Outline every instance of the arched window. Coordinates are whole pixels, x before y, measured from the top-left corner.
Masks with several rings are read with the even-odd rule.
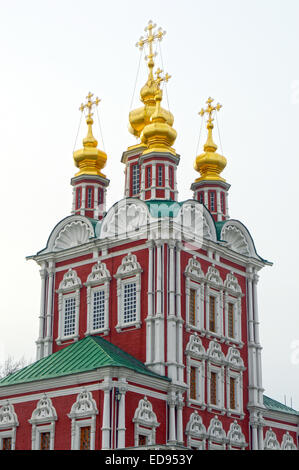
[[[87,329],[86,334],[99,333],[108,334],[109,330],[109,288],[111,277],[105,263],[99,262],[92,267],[92,271],[89,275],[85,284],[87,288]]]
[[[91,392],[84,389],[78,395],[75,403],[74,403],[68,416],[72,420],[71,443],[71,450],[94,450],[95,446],[96,418],[98,411],[96,403],[92,396]]]
[[[79,330],[79,318],[80,296],[80,290],[82,286],[81,281],[75,270],[69,269],[65,274],[61,282],[57,291],[59,295],[58,301],[59,319],[59,329],[58,333],[57,344],[61,344],[62,341],[72,339],[77,340],[79,337],[78,328]]]
[[[7,402],[0,408],[0,450],[15,450],[16,434],[16,429],[19,425],[17,416],[15,412],[14,407],[9,401],[5,401]]]
[[[135,424],[134,435],[135,447],[147,445],[151,445],[156,443],[156,428],[160,425],[157,421],[156,413],[155,415],[152,405],[146,396],[140,400],[137,408],[134,415],[133,421]]]
[[[124,257],[115,277],[117,281],[118,311],[118,323],[116,327],[117,332],[125,328],[134,326],[138,328],[141,326],[140,309],[141,274],[142,270],[139,263],[138,263],[136,255],[130,253]]]
[[[31,418],[29,422],[32,426],[32,450],[54,450],[55,428],[55,421],[57,420],[57,416],[55,408],[53,407],[51,399],[45,394],[44,394],[37,404],[36,408],[33,412]]]

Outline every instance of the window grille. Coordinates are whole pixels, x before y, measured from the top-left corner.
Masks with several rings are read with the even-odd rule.
[[[92,324],[93,326],[93,330],[104,328],[105,324],[105,292],[104,290],[100,290],[93,293],[93,320]]]
[[[124,286],[124,316],[123,321],[124,323],[128,323],[136,321],[136,284],[135,282],[131,283],[126,283]]]
[[[75,313],[76,306],[75,297],[65,298],[64,309],[64,336],[72,335],[75,334],[75,317],[76,311]]]

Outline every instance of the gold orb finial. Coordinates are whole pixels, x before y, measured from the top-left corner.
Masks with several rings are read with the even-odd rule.
[[[225,157],[217,153],[216,154],[217,146],[213,140],[212,131],[214,127],[213,122],[213,115],[223,107],[219,103],[215,106],[212,105],[214,99],[210,97],[206,102],[207,106],[206,109],[202,108],[198,114],[202,117],[206,114],[208,115],[207,124],[208,133],[207,140],[204,146],[204,153],[197,156],[194,165],[195,170],[199,172],[202,176],[195,181],[208,180],[217,180],[226,181],[220,175],[226,165],[227,161]]]

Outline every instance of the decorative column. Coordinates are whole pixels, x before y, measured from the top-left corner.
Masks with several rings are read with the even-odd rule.
[[[149,259],[148,266],[148,315],[145,321],[146,321],[146,364],[150,365],[154,359],[153,355],[154,353],[153,317],[154,295],[153,276],[154,254],[153,243],[151,240],[148,250],[148,255]]]
[[[117,448],[125,448],[125,433],[126,429],[125,424],[125,396],[127,389],[127,383],[125,379],[120,379],[120,381],[118,384],[118,394],[120,395],[119,399],[118,412],[118,425],[117,429],[118,433]]]
[[[155,325],[155,361],[154,370],[164,376],[165,371],[164,358],[164,325],[163,302],[163,274],[162,253],[164,253],[163,246],[164,246],[161,240],[157,240],[156,243],[157,260],[156,275],[156,302]]]
[[[53,340],[52,335],[52,319],[53,297],[53,291],[55,271],[55,263],[50,260],[48,270],[48,300],[47,304],[46,323],[46,336],[44,346],[44,358],[52,353],[52,344]]]
[[[174,390],[171,390],[168,395],[167,401],[169,406],[169,438],[168,443],[171,444],[175,444],[177,443],[176,436],[176,427],[175,414],[176,398],[176,394]]]
[[[39,336],[37,342],[36,341],[37,347],[37,353],[36,357],[38,361],[40,359],[45,356],[44,355],[44,349],[43,340],[45,332],[44,333],[45,323],[45,309],[46,287],[46,281],[47,275],[46,264],[44,261],[40,270],[41,284],[41,293],[40,304],[39,327]]]
[[[184,400],[181,393],[178,393],[177,404],[177,440],[178,444],[184,445],[183,430],[183,412]]]
[[[168,376],[173,380],[177,381],[178,377],[177,376],[176,347],[176,327],[175,304],[175,262],[174,255],[175,241],[171,239],[168,243],[169,260],[168,283],[168,304],[167,327],[167,356]]]
[[[178,378],[179,382],[184,382],[184,375],[183,352],[183,324],[184,322],[181,316],[181,275],[182,277],[181,268],[181,243],[177,241],[176,248],[176,287],[175,291],[176,301],[176,305],[177,325],[176,323],[177,331],[177,345],[176,349],[178,368]]]
[[[262,348],[260,344],[259,329],[258,305],[257,296],[257,284],[260,277],[254,272],[253,279],[253,307],[254,333],[256,348],[256,361],[257,377],[258,397],[258,401],[261,406],[263,406],[263,394],[264,390],[262,384],[262,367],[261,354]]]
[[[110,420],[110,394],[112,386],[112,382],[110,378],[105,378],[102,390],[104,391],[104,403],[103,408],[102,431],[102,450],[106,450],[111,449],[110,444],[111,425]]]

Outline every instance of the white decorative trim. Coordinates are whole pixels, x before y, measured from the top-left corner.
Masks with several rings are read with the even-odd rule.
[[[81,220],[77,221],[73,221],[63,227],[57,235],[54,244],[53,251],[58,251],[63,250],[84,244],[88,242],[90,238],[94,236],[93,232],[87,223],[86,223]]]
[[[187,447],[191,448],[195,448],[199,450],[204,450],[206,447],[207,432],[205,427],[203,424],[201,416],[195,410],[190,416],[189,420],[187,424],[185,433],[187,436]]]
[[[85,285],[87,288],[87,329],[85,334],[103,333],[105,335],[109,333],[109,289],[111,277],[105,263],[98,261],[94,266],[93,264],[92,270],[87,279]],[[93,313],[94,306],[93,299],[96,292],[104,290],[104,326],[101,328],[93,329]]]
[[[114,276],[117,280],[118,313],[118,322],[115,329],[119,332],[124,328],[131,327],[140,328],[141,324],[140,314],[140,310],[141,280],[141,274],[142,270],[136,255],[129,252],[127,256],[122,259],[122,262],[117,271],[116,275]],[[128,284],[132,284],[136,284],[136,305],[135,320],[130,322],[124,322],[125,294],[125,286]]]
[[[270,428],[266,433],[266,434],[264,442],[264,450],[280,450],[280,446],[276,435],[274,431]]]
[[[229,431],[227,435],[228,441],[228,449],[231,450],[234,448],[241,448],[243,451],[248,445],[246,442],[245,437],[242,431],[241,427],[237,422],[235,419],[233,423],[231,423]]]
[[[211,419],[210,424],[208,430],[208,449],[210,450],[221,449],[225,450],[226,446],[227,439],[225,431],[223,430],[222,423],[219,419],[217,415],[215,417]]]
[[[290,432],[286,432],[283,436],[283,438],[281,446],[281,450],[297,450],[297,448],[294,442],[293,437],[288,433]]]
[[[209,267],[206,275],[206,279],[209,284],[214,287],[218,288],[221,286],[223,286],[223,281],[217,268],[216,269],[214,265],[210,266]]]
[[[57,420],[57,416],[55,408],[53,407],[51,399],[45,393],[42,398],[38,402],[36,407],[32,414],[31,418],[29,422],[32,426],[32,450],[40,450],[40,444],[41,434],[46,432],[50,432],[50,450],[54,450],[55,428],[55,421]]]
[[[19,425],[18,419],[13,406],[7,399],[6,401],[0,409],[0,449],[4,448],[3,447],[3,439],[10,438],[11,440],[11,450],[15,450],[16,436],[16,429]]]
[[[232,369],[241,370],[245,370],[244,364],[243,360],[240,355],[240,351],[235,347],[234,346],[230,347],[227,354],[226,359],[228,366],[234,368]]]
[[[95,401],[92,397],[92,393],[85,388],[78,394],[76,401],[72,406],[71,410],[68,416],[72,421],[72,428],[71,435],[72,433],[71,446],[72,450],[80,450],[80,428],[89,426],[91,429],[90,446],[90,450],[94,450],[95,446],[96,417],[98,413],[97,405]]]
[[[193,330],[204,331],[204,281],[205,277],[201,267],[200,263],[194,255],[189,261],[184,273],[186,278],[186,327],[187,331]],[[190,319],[190,290],[193,289],[196,291],[195,302],[195,325],[191,324]]]
[[[59,289],[56,291],[59,295],[58,300],[59,322],[58,337],[56,340],[57,344],[61,344],[61,342],[67,340],[72,339],[77,340],[79,337],[78,329],[79,331],[79,319],[80,297],[80,290],[82,286],[81,281],[76,272],[76,271],[70,268],[65,274],[59,286]],[[74,333],[69,335],[65,335],[64,329],[65,325],[65,304],[66,300],[74,297],[75,305],[75,324]]]
[[[139,435],[143,435],[147,437],[147,445],[156,444],[156,428],[161,425],[157,421],[156,413],[155,415],[152,405],[146,396],[140,400],[138,406],[135,411],[133,421],[135,423],[134,430],[134,437],[135,447],[138,447],[139,443]]]

